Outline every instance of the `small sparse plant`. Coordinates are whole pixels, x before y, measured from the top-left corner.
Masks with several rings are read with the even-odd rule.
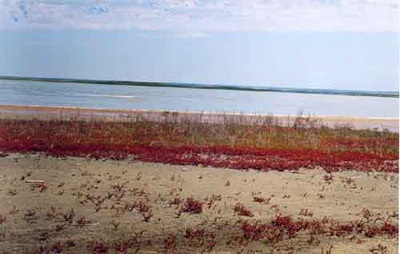
[[[71,209],[71,210],[63,214],[64,220],[67,222],[72,223],[75,216],[75,214],[74,209]]]
[[[234,212],[239,215],[242,216],[252,217],[254,216],[253,212],[252,212],[248,209],[242,204],[241,203],[237,203],[234,208]]]
[[[325,176],[323,177],[326,183],[331,184],[333,181],[334,176],[330,173],[330,174],[323,175]]]
[[[381,245],[383,244],[379,244],[375,247],[370,248],[370,250],[369,251],[374,254],[384,254],[388,253],[388,249],[387,246]]]
[[[202,213],[203,209],[203,202],[195,200],[192,198],[187,198],[184,202],[180,210],[183,212],[189,213],[196,214]]]
[[[114,245],[114,250],[119,254],[124,254],[128,253],[129,247],[129,245],[125,243],[117,243],[115,244]]]
[[[90,246],[90,250],[95,254],[99,254],[108,253],[108,250],[109,248],[106,244],[102,242],[99,242],[95,241],[97,242],[92,242]]]
[[[311,209],[303,208],[302,208],[300,212],[298,213],[303,216],[307,216],[312,217],[313,215],[313,211]]]
[[[82,227],[90,223],[91,223],[91,221],[87,219],[85,218],[87,217],[82,216],[84,217],[80,217],[77,221],[76,219],[76,223],[81,227]]]
[[[269,198],[271,197],[267,198],[256,196],[254,198],[253,196],[253,201],[256,202],[260,203],[269,204],[271,198]]]
[[[0,224],[4,223],[6,220],[6,216],[2,215],[0,215]]]
[[[182,201],[180,198],[176,197],[171,201],[169,203],[170,207],[172,205],[179,205],[183,202]]]
[[[164,244],[164,251],[167,253],[177,253],[177,249],[176,236],[172,234],[169,234],[167,238],[165,239]]]

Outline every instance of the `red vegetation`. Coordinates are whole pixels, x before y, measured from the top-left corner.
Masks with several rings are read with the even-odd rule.
[[[80,217],[76,222],[80,227],[82,227],[86,225],[87,224],[91,223],[91,221],[87,219],[83,216],[84,217]]]
[[[6,220],[6,216],[0,215],[0,224],[4,223]]]
[[[114,246],[115,251],[118,253],[123,254],[128,253],[129,245],[125,243],[116,243]]]
[[[164,244],[164,249],[165,253],[177,253],[176,235],[171,234],[165,239]]]
[[[192,241],[198,241],[202,240],[205,234],[205,230],[204,229],[200,229],[194,230],[190,228],[189,228],[187,229],[186,229],[184,237],[189,240]]]
[[[324,180],[329,184],[331,184],[333,181],[333,175],[331,174],[326,174],[328,175],[324,175]]]
[[[181,208],[181,212],[191,213],[193,214],[197,214],[202,213],[203,206],[203,202],[195,200],[192,198],[187,198],[184,202],[182,207]]]
[[[108,250],[109,248],[105,243],[101,242],[94,242],[93,244],[92,242],[90,249],[91,249],[93,253],[97,254],[108,253]]]
[[[313,215],[313,211],[310,209],[306,209],[302,208],[299,214],[303,216],[307,216],[312,217]]]
[[[268,223],[263,224],[259,223],[252,224],[246,221],[242,224],[241,228],[243,235],[243,239],[246,241],[252,241],[265,240],[269,243],[275,243],[287,239],[296,237],[296,233],[303,231],[307,231],[312,235],[322,235],[326,234],[332,236],[346,236],[354,234],[363,234],[368,237],[380,236],[385,235],[394,238],[398,237],[398,225],[389,224],[387,221],[382,225],[372,224],[367,226],[363,221],[358,221],[341,224],[338,222],[331,219],[329,220],[325,218],[321,220],[306,220],[302,219],[295,221],[289,216],[283,216],[279,214]],[[314,238],[312,242],[317,241]]]
[[[328,172],[338,171],[344,169],[364,171],[398,172],[398,137],[397,133],[321,128],[308,128],[268,126],[256,126],[197,124],[138,122],[119,123],[111,122],[106,122],[19,120],[2,120],[0,122],[0,153],[5,154],[11,152],[42,152],[48,155],[57,156],[72,156],[119,160],[133,157],[138,160],[149,162],[156,162],[181,165],[196,165],[242,169],[253,169],[265,171],[274,170],[295,170],[301,168],[310,168],[321,167]],[[328,175],[326,181],[331,182]]]
[[[182,201],[180,198],[174,198],[173,200],[169,202],[170,207],[172,205],[180,205]]]
[[[241,203],[237,203],[234,208],[234,212],[239,215],[242,216],[252,217],[254,216],[253,212],[252,212],[248,209],[242,204]]]
[[[255,202],[269,204],[269,202],[271,198],[267,198],[255,196],[254,198],[253,196],[253,201]]]

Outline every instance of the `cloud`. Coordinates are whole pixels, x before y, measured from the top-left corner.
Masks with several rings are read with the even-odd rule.
[[[207,33],[237,31],[343,31],[366,32],[398,32],[399,25],[398,21],[399,5],[397,0],[249,0],[138,0],[134,1],[122,0],[107,1],[85,0],[52,0],[0,0],[0,28],[16,29],[21,28],[48,28],[57,29],[61,28],[84,29],[136,29],[146,31],[165,31],[180,34],[184,37],[189,36],[202,36]]]

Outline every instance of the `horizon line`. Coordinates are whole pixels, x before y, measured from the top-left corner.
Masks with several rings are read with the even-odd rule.
[[[303,88],[281,87],[268,86],[234,85],[213,84],[187,83],[178,82],[140,81],[118,80],[107,80],[85,79],[37,77],[15,76],[0,76],[0,80],[14,80],[29,81],[44,82],[67,83],[95,84],[106,85],[125,85],[132,86],[155,87],[185,88],[190,89],[226,90],[243,91],[266,92],[296,93],[309,94],[343,95],[352,96],[361,96],[382,97],[399,98],[399,91],[377,91],[355,90],[332,89],[326,88]]]

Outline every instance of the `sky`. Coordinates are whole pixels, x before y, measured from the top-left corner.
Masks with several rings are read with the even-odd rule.
[[[399,2],[395,0],[204,0],[160,0],[142,1],[116,0],[112,1],[78,0],[27,0],[0,0],[0,75],[146,81],[241,85],[256,85],[282,87],[321,88],[384,91],[399,91]]]

